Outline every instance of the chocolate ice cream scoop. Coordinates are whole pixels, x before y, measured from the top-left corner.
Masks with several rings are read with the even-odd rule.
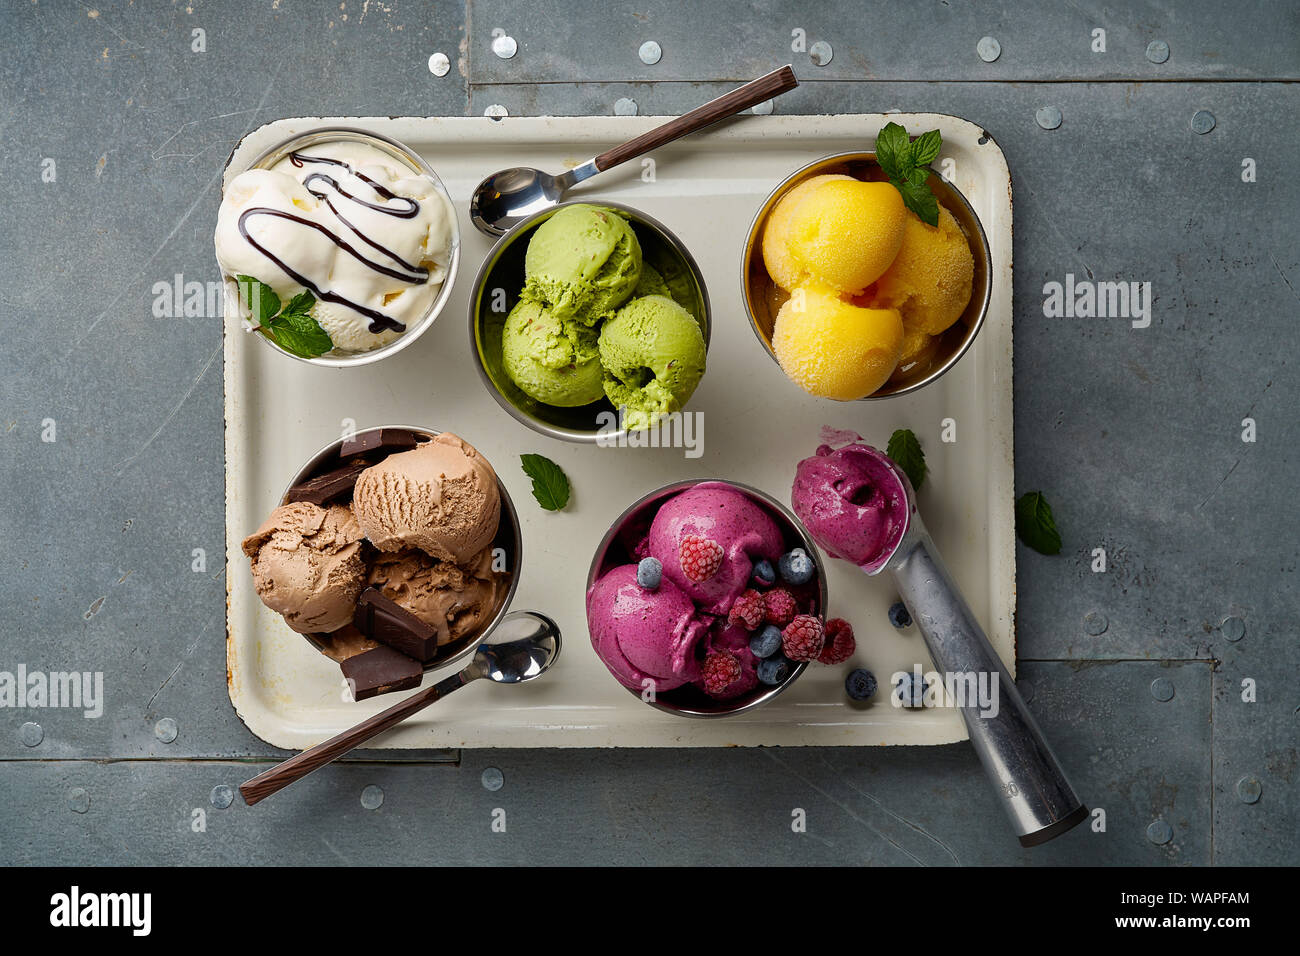
[[[358,595],[364,583],[366,570],[361,551],[363,534],[350,509],[340,504],[326,508],[301,500],[278,506],[260,527],[242,542],[242,549],[251,561],[255,589],[266,606],[282,614],[291,628],[301,633],[336,631],[351,622]]]
[[[993,706],[971,699],[956,701],[975,750],[1000,797],[1023,846],[1044,843],[1084,820],[1089,813],[1070,785],[1010,675],[956,586],[918,514],[914,492],[906,476],[888,457],[865,443],[851,443],[835,450],[826,444],[798,465],[792,492],[792,506],[819,545],[832,555],[853,562],[869,575],[887,573],[921,632],[936,670],[948,677],[984,676],[995,693]]]
[[[411,450],[393,454],[359,474],[353,492],[352,509],[364,534],[380,551],[392,552],[415,546],[433,558],[458,564],[470,562],[491,543],[497,531],[502,507],[497,477],[490,464],[469,443],[446,431]]]
[[[382,554],[371,563],[367,583],[381,589],[384,595],[438,631],[437,646],[478,634],[493,617],[508,586],[509,574],[492,570],[492,549],[486,548],[466,566],[436,560],[418,549],[412,548],[389,554]]]

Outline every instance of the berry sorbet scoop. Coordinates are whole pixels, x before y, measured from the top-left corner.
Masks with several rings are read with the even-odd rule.
[[[958,590],[918,514],[913,490],[905,475],[884,454],[866,444],[854,443],[834,450],[823,444],[814,456],[799,462],[792,491],[792,507],[819,545],[832,556],[854,563],[869,575],[887,573],[919,627],[938,673],[982,676],[996,692],[996,707],[985,707],[977,700],[956,701],[976,752],[996,788],[1022,845],[1033,846],[1046,842],[1082,821],[1089,813],[1072,788],[1008,672]]]

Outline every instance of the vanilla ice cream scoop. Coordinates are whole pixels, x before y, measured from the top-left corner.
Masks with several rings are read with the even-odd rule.
[[[468,443],[453,434],[445,432],[411,450],[394,454],[359,474],[353,493],[353,510],[362,530],[375,547],[386,553],[414,546],[435,558],[464,566],[490,545],[498,529],[501,507],[498,480],[490,464]]]
[[[310,314],[330,337],[334,353],[363,352],[388,344],[428,314],[448,273],[454,242],[454,212],[437,182],[367,143],[330,141],[289,152],[269,169],[255,168],[239,174],[226,186],[219,211],[215,240],[218,261],[227,276],[248,275],[271,287],[285,304],[302,291],[310,292],[316,300]]]

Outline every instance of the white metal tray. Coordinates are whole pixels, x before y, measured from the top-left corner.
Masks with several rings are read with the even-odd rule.
[[[970,121],[934,114],[825,116],[746,116],[655,151],[652,166],[634,161],[577,188],[569,197],[609,198],[640,208],[672,229],[700,262],[713,304],[713,327],[707,373],[688,409],[704,413],[703,456],[688,460],[681,449],[598,448],[547,440],[514,421],[498,407],[475,373],[466,313],[473,278],[491,243],[468,222],[467,198],[483,175],[515,164],[559,171],[663,122],[653,117],[511,118],[306,118],[275,121],[246,136],[232,155],[226,181],[282,138],[323,125],[354,125],[399,139],[426,156],[455,199],[463,236],[460,272],[451,301],[434,326],[409,348],[372,366],[322,369],[275,354],[226,317],[224,354],[229,694],[249,730],[276,747],[304,749],[394,703],[398,694],[353,704],[336,667],[259,602],[239,543],[272,510],[288,479],[311,453],[347,429],[398,422],[456,431],[486,454],[509,489],[523,522],[523,571],[513,607],[543,609],[564,629],[564,652],[550,675],[518,688],[473,684],[375,740],[370,746],[393,748],[940,744],[966,738],[956,710],[898,710],[887,703],[887,675],[929,662],[916,627],[897,632],[887,621],[890,586],[838,561],[829,565],[830,613],[850,620],[859,638],[855,665],[871,668],[883,686],[873,706],[852,705],[841,684],[849,666],[812,665],[789,691],[756,712],[720,720],[692,720],[652,710],[616,683],[592,651],[584,614],[584,584],[590,557],[610,522],[635,498],[663,484],[688,477],[732,477],[787,500],[796,462],[815,450],[822,424],[856,430],[881,448],[895,428],[910,427],[923,442],[931,472],[919,496],[925,520],[970,604],[1008,666],[1014,669],[1015,571],[1012,442],[1012,223],[1009,173],[1001,150]],[[739,287],[743,241],[752,216],[772,187],[793,170],[825,154],[870,147],[880,127],[892,119],[914,133],[940,128],[947,170],[981,217],[993,255],[993,293],[985,328],[967,355],[943,379],[910,396],[884,401],[841,404],[808,396],[787,380],[749,329]],[[534,503],[518,455],[541,452],[565,468],[575,490],[564,513],[545,513]],[[941,441],[944,419],[954,420],[956,442]]]

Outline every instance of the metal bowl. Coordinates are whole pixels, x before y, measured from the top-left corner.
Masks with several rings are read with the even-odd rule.
[[[610,416],[618,413],[606,398],[585,406],[565,408],[543,404],[519,390],[502,366],[502,333],[506,318],[517,303],[524,284],[524,257],[532,232],[563,206],[586,204],[612,208],[625,214],[635,229],[646,260],[664,272],[662,266],[690,277],[695,299],[692,309],[701,327],[707,352],[711,327],[709,299],[700,267],[678,238],[660,222],[634,208],[617,202],[603,200],[565,203],[537,213],[513,227],[493,246],[477,274],[469,308],[469,328],[479,377],[500,406],[516,420],[540,434],[570,442],[596,443],[611,435]]]
[[[312,357],[299,356],[285,350],[264,335],[257,335],[265,344],[281,354],[311,364],[327,367],[346,367],[370,364],[394,354],[410,345],[432,325],[451,297],[460,261],[460,238],[459,221],[449,195],[440,178],[416,151],[393,139],[358,128],[348,127],[326,127],[295,135],[268,149],[250,163],[247,169],[269,169],[293,151],[331,142],[353,142],[376,148],[410,170],[431,180],[448,204],[451,238],[450,258],[446,276],[427,313],[391,342],[373,350]],[[233,278],[224,276],[225,308],[237,310],[241,308],[236,284]]]
[[[815,612],[826,615],[828,599],[824,559],[813,540],[797,517],[776,499],[753,487],[737,482],[720,479],[691,479],[668,484],[641,497],[615,520],[600,542],[590,566],[586,584],[588,593],[600,576],[615,565],[631,563],[619,540],[619,534],[625,526],[642,520],[648,525],[650,516],[667,498],[707,481],[723,484],[749,497],[766,508],[783,532],[786,550],[801,547],[815,560],[817,569],[818,605]],[[685,717],[716,718],[732,716],[753,710],[769,702],[790,687],[807,668],[807,662],[795,662],[790,674],[781,684],[773,686],[759,685],[748,693],[728,702],[715,700],[696,687],[688,685],[658,694],[647,703],[659,710]],[[624,687],[635,697],[642,699],[640,691]]]
[[[970,347],[985,322],[992,289],[992,264],[990,248],[981,223],[972,206],[959,190],[936,173],[930,177],[929,183],[940,204],[950,211],[969,240],[975,264],[971,299],[959,320],[943,333],[938,351],[930,362],[907,370],[861,400],[874,400],[908,394],[934,382],[954,366]],[[763,263],[761,237],[770,211],[785,194],[801,182],[816,175],[842,173],[861,180],[881,181],[886,178],[875,161],[874,151],[838,153],[821,158],[801,168],[776,186],[763,202],[751,223],[741,261],[741,280],[746,308],[753,331],[772,359],[776,361],[771,340],[776,313],[789,296],[772,282]]]
[[[442,668],[471,654],[483,636],[496,628],[506,614],[517,589],[522,557],[522,538],[519,520],[507,488],[498,478],[498,486],[502,503],[500,523],[491,547],[503,549],[506,555],[510,579],[505,593],[495,614],[479,632],[449,643],[440,649],[436,657],[423,666],[426,671]],[[329,443],[309,458],[289,482],[280,499],[283,504],[291,488],[316,473],[338,464],[338,450],[344,441],[342,437]],[[430,439],[441,433],[437,430],[408,425],[396,424],[358,430],[353,437],[384,429],[402,430]],[[327,635],[309,633],[301,635],[325,654]]]

